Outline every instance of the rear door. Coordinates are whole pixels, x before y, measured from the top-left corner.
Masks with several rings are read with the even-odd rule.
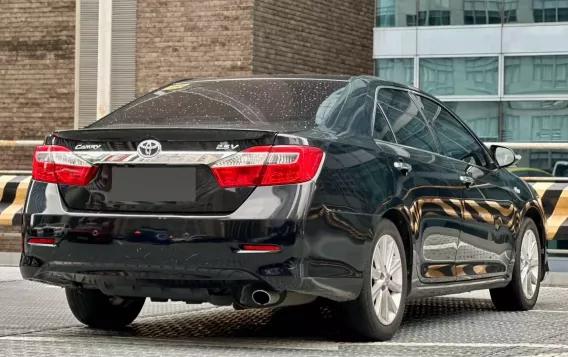
[[[378,145],[389,155],[396,177],[396,197],[405,208],[411,220],[410,224],[418,259],[416,263],[419,278],[425,282],[455,281],[454,266],[461,226],[460,198],[461,190],[458,174],[449,160],[438,154],[438,148],[433,135],[417,105],[411,98],[407,90],[383,87],[378,89],[376,96],[378,105],[376,117],[386,116],[396,138],[396,143],[385,142],[384,130],[376,130],[375,136]]]
[[[514,220],[514,187],[510,187],[509,182],[501,170],[494,170],[490,156],[479,141],[472,134],[453,114],[435,102],[424,97],[419,97],[420,103],[438,138],[445,155],[449,157],[459,173],[462,183],[464,220],[456,260],[456,272],[458,280],[482,278],[505,275],[511,261],[514,241],[512,231]]]

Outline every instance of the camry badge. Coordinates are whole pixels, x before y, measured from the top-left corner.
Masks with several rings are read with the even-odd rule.
[[[160,153],[161,151],[161,145],[158,141],[154,140],[145,140],[140,143],[137,148],[137,152],[140,157],[145,158],[150,158],[154,157]]]

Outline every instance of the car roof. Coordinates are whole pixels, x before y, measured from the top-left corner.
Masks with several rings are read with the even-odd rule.
[[[370,75],[340,75],[318,74],[264,74],[262,75],[241,76],[235,77],[214,77],[192,78],[181,79],[172,83],[176,83],[192,81],[198,82],[199,81],[212,81],[235,80],[264,79],[300,79],[323,80],[334,80],[345,81],[347,82],[356,79],[365,80],[378,86],[380,85],[389,86],[416,91],[427,94],[417,88],[400,83],[391,81],[378,77]]]

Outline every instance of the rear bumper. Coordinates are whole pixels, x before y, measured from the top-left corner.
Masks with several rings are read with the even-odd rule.
[[[109,294],[190,300],[195,296],[193,289],[206,289],[210,293],[233,292],[247,286],[255,286],[324,297],[339,301],[352,300],[358,296],[362,284],[360,268],[348,260],[338,260],[325,242],[325,229],[306,229],[306,212],[312,190],[311,183],[282,188],[280,193],[273,188],[258,188],[234,214],[221,217],[203,217],[81,213],[67,212],[57,195],[49,195],[56,186],[43,184],[35,194],[33,183],[28,197],[34,197],[34,202],[28,202],[23,217],[24,247],[20,264],[21,273],[25,279],[62,286],[78,286],[100,289]],[[282,251],[275,253],[242,253],[242,244],[278,245]],[[31,237],[55,238],[54,246],[31,245],[26,242]],[[338,253],[344,253],[346,244],[363,253],[364,245],[341,239],[344,244],[338,244]],[[323,222],[311,222],[309,227],[322,226]],[[278,204],[274,204],[269,199],[277,194]],[[350,254],[355,262],[359,260],[356,255]]]
[[[216,241],[183,241],[159,243],[134,241],[123,237],[110,237],[100,242],[91,240],[83,242],[60,237],[54,246],[42,246],[26,245],[20,264],[21,273],[25,279],[68,287],[97,288],[111,295],[138,296],[166,299],[193,300],[194,289],[207,289],[209,293],[214,292],[238,294],[239,290],[248,286],[320,296],[339,301],[349,300],[356,297],[361,286],[359,276],[346,262],[328,262],[329,269],[322,260],[315,264],[304,253],[305,241],[299,237],[295,223],[282,224],[281,233],[267,234],[264,244],[278,244],[283,250],[277,253],[239,253],[239,240],[216,237]],[[256,243],[255,239],[248,239],[246,243]]]

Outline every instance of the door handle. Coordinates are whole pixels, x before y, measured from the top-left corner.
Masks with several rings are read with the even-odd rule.
[[[407,175],[411,170],[412,172],[412,165],[403,162],[397,161],[398,162],[394,162],[394,167],[398,170],[405,175]]]
[[[462,175],[461,177],[460,175],[460,181],[467,187],[469,187],[476,182],[475,181],[472,177]]]

